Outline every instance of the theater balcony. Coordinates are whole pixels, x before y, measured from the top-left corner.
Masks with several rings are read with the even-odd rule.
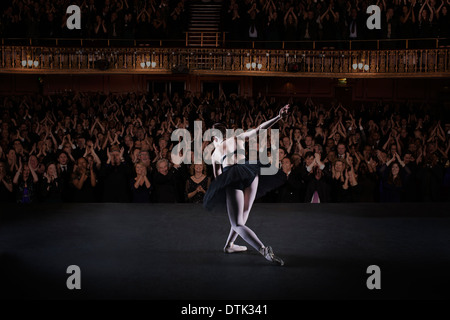
[[[227,42],[225,34],[216,34],[214,46],[204,46],[202,40],[194,46],[189,42],[190,37],[186,33],[186,40],[176,42],[163,40],[153,41],[130,41],[126,42],[114,41],[61,39],[45,40],[23,40],[1,39],[0,73],[18,74],[137,74],[158,75],[181,74],[222,76],[301,77],[341,78],[389,78],[393,77],[406,78],[450,77],[450,48],[441,46],[438,39],[415,39],[413,43],[407,40],[397,40],[393,42],[379,41],[347,41],[325,44],[320,42],[270,43],[259,43],[255,42],[239,43]],[[432,43],[424,48],[420,44],[425,42]]]

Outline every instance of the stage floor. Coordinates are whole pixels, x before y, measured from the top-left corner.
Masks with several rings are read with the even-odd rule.
[[[0,289],[3,298],[74,299],[224,299],[228,300],[255,299],[293,300],[304,299],[420,299],[450,298],[450,216],[448,203],[422,204],[273,204],[255,203],[248,224],[266,245],[272,245],[276,254],[285,260],[285,267],[273,266],[254,250],[237,254],[225,254],[222,250],[229,231],[229,223],[226,215],[211,215],[199,205],[183,204],[63,204],[26,206],[2,205],[0,216]],[[81,268],[81,290],[68,290],[66,268],[75,264]],[[381,270],[381,290],[369,290],[366,285],[369,265],[378,265]]]

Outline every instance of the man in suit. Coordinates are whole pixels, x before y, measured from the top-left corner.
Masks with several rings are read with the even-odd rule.
[[[161,203],[177,203],[179,199],[178,200],[177,178],[175,174],[170,170],[169,165],[169,161],[163,158],[157,161],[156,167],[157,171],[154,175],[153,180],[154,190],[153,194],[154,198],[154,202]]]
[[[301,23],[301,39],[304,40],[316,40],[318,39],[318,35],[319,27],[316,21],[317,17],[315,17],[314,12],[315,11],[309,10],[302,20]]]
[[[62,183],[62,200],[65,202],[71,202],[71,197],[72,191],[71,176],[73,172],[73,164],[69,161],[69,157],[65,151],[60,151],[57,158],[57,168],[58,174],[61,179]]]
[[[302,202],[300,195],[301,190],[302,186],[302,182],[299,173],[293,171],[293,164],[289,158],[285,157],[282,161],[281,166],[282,170],[287,177],[286,183],[279,188],[278,193],[278,202],[285,203],[293,203]]]
[[[356,8],[352,8],[350,16],[348,20],[348,29],[347,33],[349,41],[350,40],[359,40],[364,39],[364,31],[365,25],[361,15],[357,10]],[[352,43],[352,49],[360,49],[358,43]]]

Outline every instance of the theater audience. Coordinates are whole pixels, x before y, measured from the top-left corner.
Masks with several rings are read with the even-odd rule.
[[[67,38],[112,39],[156,39],[168,36],[177,39],[184,39],[181,30],[186,29],[187,23],[187,15],[185,6],[190,3],[184,0],[176,1],[115,0],[74,0],[69,2],[65,1],[35,0],[7,0],[0,3],[0,35],[6,35],[10,37],[53,38]],[[69,5],[79,5],[81,12],[81,30],[69,30],[66,23],[67,19],[66,10]]]
[[[225,31],[232,33],[232,40],[247,40],[246,22],[256,18],[262,22],[258,33],[265,36],[261,39],[267,41],[282,40],[286,41],[333,40],[387,39],[437,37],[444,38],[448,37],[449,27],[448,9],[450,5],[448,0],[379,1],[372,3],[365,1],[353,1],[349,0],[337,1],[333,0],[315,1],[270,0],[266,1],[246,0],[230,0],[226,1]],[[367,15],[365,14],[368,6],[376,4],[380,7],[382,30],[369,30],[366,26]],[[330,42],[325,44],[326,47],[337,45]],[[287,42],[286,47],[293,46]],[[238,25],[236,21],[242,21]]]
[[[256,97],[244,97],[222,94],[219,98],[187,92],[181,95],[148,95],[140,93],[116,94],[61,93],[49,95],[6,96],[1,104],[0,201],[35,202],[73,201],[82,202],[200,202],[209,182],[212,166],[194,166],[190,173],[186,164],[174,164],[171,159],[171,153],[176,143],[170,141],[171,133],[178,128],[185,128],[193,135],[194,120],[202,120],[206,123],[224,122],[229,128],[254,128],[273,115],[285,102],[260,95]],[[448,184],[450,137],[450,125],[443,122],[450,117],[442,104],[373,102],[345,106],[338,102],[318,103],[310,99],[296,101],[291,100],[291,115],[276,127],[280,129],[279,166],[288,179],[285,184],[263,201],[275,202],[434,201],[449,201]],[[202,144],[203,149],[208,145],[207,141]]]
[[[219,31],[228,33],[227,39],[234,41],[259,40],[266,41],[265,45],[269,47],[277,46],[273,41],[281,40],[286,41],[339,40],[417,38],[427,37],[444,39],[448,37],[450,24],[448,11],[450,4],[448,0],[377,1],[373,3],[356,0],[325,0],[321,1],[275,0],[260,1],[254,0],[226,0],[223,5],[223,13]],[[191,1],[139,0],[74,0],[69,3],[79,5],[81,12],[81,30],[69,30],[66,23],[67,19],[66,10],[68,5],[67,1],[33,0],[7,0],[0,3],[0,37],[27,38],[74,38],[124,40],[157,39],[174,39],[183,40],[185,36],[182,30],[187,30],[189,19],[188,8]],[[377,4],[380,7],[382,30],[370,30],[366,28],[367,6]],[[322,46],[329,47],[337,46],[331,42],[325,42]],[[248,44],[235,42],[234,45],[244,46]],[[443,40],[442,45],[448,45],[448,41]],[[286,47],[293,46],[287,42]]]

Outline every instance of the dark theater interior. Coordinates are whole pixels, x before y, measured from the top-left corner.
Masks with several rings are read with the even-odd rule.
[[[104,0],[4,0],[0,4],[0,305],[19,300],[145,300],[175,318],[209,312],[192,306],[216,306],[213,318],[237,316],[237,309],[225,305],[270,305],[257,313],[278,320],[278,312],[297,309],[297,302],[312,300],[449,300],[450,234],[450,0]],[[274,168],[274,173],[264,174],[266,168]],[[250,161],[258,153],[258,161]]]

